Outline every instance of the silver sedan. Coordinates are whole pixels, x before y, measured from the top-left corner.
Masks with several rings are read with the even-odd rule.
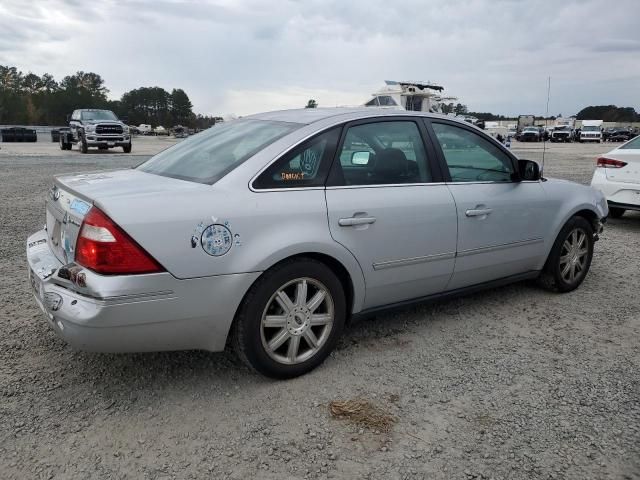
[[[520,160],[481,130],[449,117],[385,109],[306,109],[259,114],[217,126],[163,151],[135,169],[56,177],[46,201],[46,227],[26,240],[29,276],[37,301],[54,331],[77,349],[106,352],[126,352],[188,349],[223,350],[228,339],[248,365],[266,375],[284,379],[302,374],[319,365],[334,348],[347,321],[360,314],[537,277],[545,287],[564,293],[578,287],[588,273],[596,238],[609,211],[603,195],[590,187],[542,177],[536,162]]]

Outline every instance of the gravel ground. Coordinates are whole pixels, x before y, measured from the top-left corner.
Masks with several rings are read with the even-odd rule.
[[[413,479],[541,479],[640,478],[640,294],[640,213],[610,221],[597,247],[592,269],[581,289],[565,295],[551,294],[525,283],[364,320],[348,328],[336,352],[320,368],[304,377],[279,383],[251,374],[231,353],[184,352],[130,355],[100,355],[72,351],[50,331],[31,296],[26,278],[24,240],[44,222],[43,198],[53,174],[136,165],[146,156],[66,152],[39,145],[0,150],[0,299],[3,334],[0,339],[0,479],[47,478],[178,478],[287,479],[312,478]],[[596,155],[610,149],[609,145],[547,145],[546,174],[589,183]],[[396,418],[390,432],[382,432],[330,417],[328,402],[354,398],[367,399]],[[540,144],[515,144],[514,149],[522,158],[541,159]],[[133,148],[148,155],[169,144],[142,138]]]

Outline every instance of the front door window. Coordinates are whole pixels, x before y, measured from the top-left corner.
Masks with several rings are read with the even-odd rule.
[[[448,167],[452,182],[511,182],[514,171],[511,159],[496,145],[476,133],[457,126],[441,123],[433,123],[432,126]]]

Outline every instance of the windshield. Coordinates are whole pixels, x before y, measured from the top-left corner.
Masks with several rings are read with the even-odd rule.
[[[112,120],[116,121],[118,120],[114,113],[110,111],[106,110],[96,110],[92,111],[81,111],[81,120]]]
[[[600,127],[596,126],[583,126],[582,129],[582,131],[600,131]]]
[[[144,172],[211,185],[252,156],[285,135],[303,125],[294,123],[243,119],[212,127],[201,133],[187,139],[164,151],[136,168]]]
[[[538,128],[532,127],[528,127],[524,129],[524,132],[533,132],[538,133]]]
[[[620,149],[640,149],[640,136],[637,136],[632,140],[621,146]]]

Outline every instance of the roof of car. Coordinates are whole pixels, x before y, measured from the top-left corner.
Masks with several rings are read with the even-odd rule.
[[[246,118],[308,124],[323,120],[330,117],[347,116],[351,119],[366,118],[393,115],[414,115],[444,118],[456,120],[452,117],[424,112],[407,111],[402,109],[392,108],[360,107],[336,107],[334,108],[306,108],[276,111],[256,114]]]

